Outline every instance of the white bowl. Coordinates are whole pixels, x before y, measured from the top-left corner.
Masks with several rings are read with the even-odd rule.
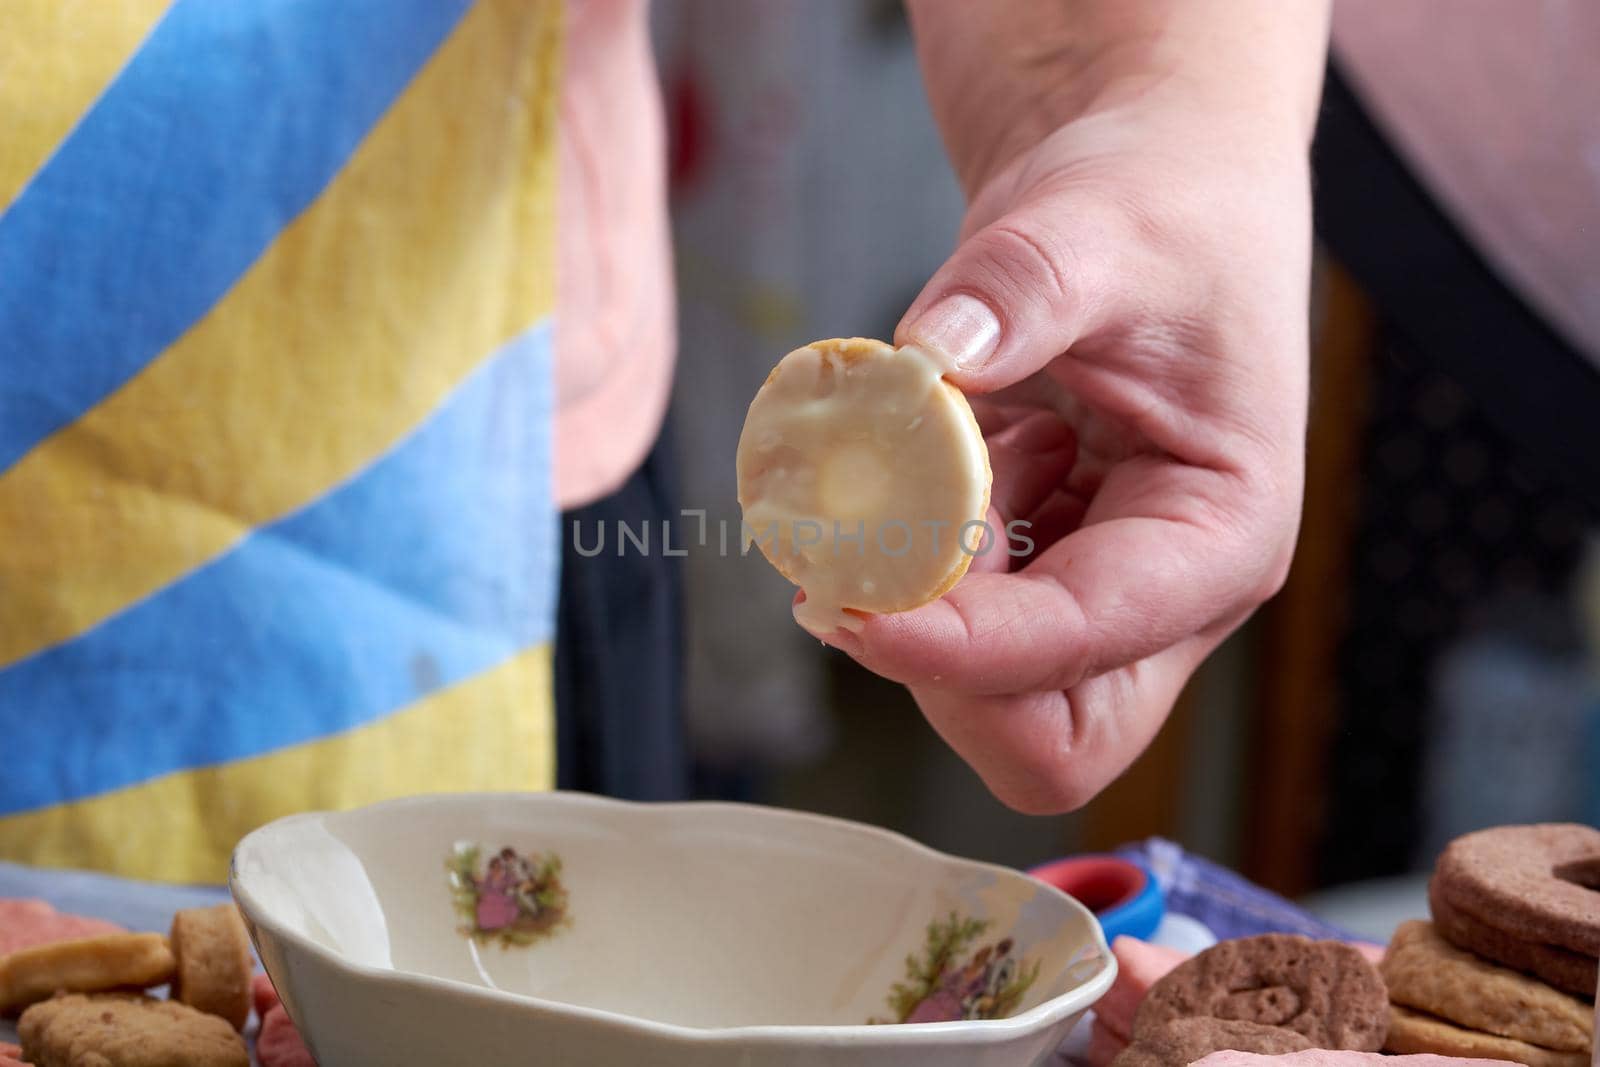
[[[1065,894],[1008,869],[948,857],[885,831],[818,816],[730,804],[629,804],[572,793],[429,796],[280,820],[247,836],[235,851],[230,881],[263,962],[321,1067],[394,1064],[731,1065],[1027,1065],[1046,1057],[1113,981],[1116,966],[1092,914]],[[565,906],[549,894],[515,912],[528,926],[561,912],[562,922],[512,947],[462,930],[516,904],[492,882],[453,898],[446,864],[460,841],[560,857]],[[983,989],[1012,995],[1008,1018],[867,1025],[892,1013],[888,995],[925,948],[930,924],[954,915],[986,924],[953,954],[967,980],[959,989],[926,1004],[984,1009]],[[1016,979],[1037,966],[1037,975],[1019,998]],[[1013,941],[1002,967],[999,941]]]

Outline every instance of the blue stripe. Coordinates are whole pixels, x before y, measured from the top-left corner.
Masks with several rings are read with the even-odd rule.
[[[369,468],[313,505],[251,534],[231,552],[89,632],[0,672],[0,736],[14,755],[0,772],[0,815],[76,799],[174,771],[262,753],[373,721],[438,689],[480,672],[553,635],[558,554],[551,462],[553,359],[550,328],[544,325],[518,337],[470,376],[424,426]]]
[[[470,0],[177,0],[140,49],[57,151],[0,218],[0,471],[116,389],[185,331],[224,294],[288,222],[305,209],[457,23]]]

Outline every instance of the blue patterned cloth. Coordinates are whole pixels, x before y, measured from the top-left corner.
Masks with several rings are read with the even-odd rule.
[[[1168,911],[1193,918],[1211,930],[1219,940],[1276,932],[1300,934],[1319,939],[1358,940],[1352,933],[1320,920],[1283,897],[1258,886],[1238,874],[1182,849],[1179,845],[1158,837],[1115,850],[1118,856],[1141,864],[1154,873],[1164,892]]]

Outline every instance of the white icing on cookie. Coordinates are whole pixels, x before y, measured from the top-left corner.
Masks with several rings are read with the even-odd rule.
[[[977,552],[995,550],[996,538],[983,539],[991,476],[983,439],[963,394],[942,379],[943,368],[929,352],[909,346],[897,350],[874,340],[851,339],[817,342],[786,355],[751,403],[737,453],[739,499],[744,511],[743,540],[755,543],[773,564],[807,594],[796,613],[804,625],[817,632],[860,626],[853,613],[885,613],[910,609],[936,598],[955,583]]]

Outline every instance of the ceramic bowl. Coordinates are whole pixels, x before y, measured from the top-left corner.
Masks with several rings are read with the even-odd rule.
[[[321,1067],[387,1064],[742,1065],[1027,1065],[1046,1057],[1113,980],[1116,966],[1092,914],[1062,892],[1011,870],[945,856],[892,833],[833,819],[752,806],[707,803],[644,805],[570,793],[429,796],[280,820],[246,836],[235,852],[230,882],[264,964]]]

